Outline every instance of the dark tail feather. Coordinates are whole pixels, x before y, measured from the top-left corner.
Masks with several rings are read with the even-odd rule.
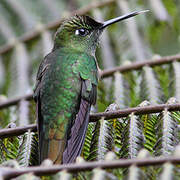
[[[42,160],[42,152],[41,154],[42,148],[42,142],[44,134],[42,129],[43,119],[42,115],[41,114],[41,102],[39,96],[36,97],[39,97],[35,100],[37,100],[36,110],[37,116],[37,123],[38,127],[37,125],[38,130],[39,144],[39,164],[41,164]]]
[[[63,154],[63,163],[71,163],[75,161],[77,156],[79,156],[81,152],[84,142],[87,128],[89,120],[90,107],[90,103],[87,101],[83,99],[81,99],[80,108],[74,123],[71,129],[71,134],[69,139],[68,140],[65,150]]]

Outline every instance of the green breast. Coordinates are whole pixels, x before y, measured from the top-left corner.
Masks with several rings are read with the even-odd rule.
[[[97,69],[95,61],[93,57],[86,54],[78,53],[73,52],[69,53],[66,51],[61,51],[57,53],[57,54],[51,62],[49,68],[43,78],[41,90],[40,94],[41,98],[41,110],[43,117],[43,130],[47,136],[45,137],[46,139],[51,138],[60,139],[64,138],[67,131],[68,124],[72,123],[72,120],[75,119],[75,116],[78,111],[80,100],[81,87],[81,83],[82,79],[89,79],[93,84],[97,84]]]

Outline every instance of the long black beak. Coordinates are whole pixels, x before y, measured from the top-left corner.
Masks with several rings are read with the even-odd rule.
[[[125,15],[114,18],[104,22],[102,26],[101,25],[99,29],[103,29],[108,26],[115,23],[129,18],[137,15],[140,14],[148,12],[150,10],[145,10],[141,11],[136,11]]]

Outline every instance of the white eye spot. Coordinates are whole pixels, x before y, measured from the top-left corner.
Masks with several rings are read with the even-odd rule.
[[[77,29],[75,32],[75,35],[84,36],[88,35],[89,34],[89,30],[82,28],[81,29]]]
[[[79,30],[76,30],[75,33],[75,35],[79,35]]]

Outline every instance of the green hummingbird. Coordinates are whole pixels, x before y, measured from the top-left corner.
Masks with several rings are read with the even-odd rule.
[[[71,163],[75,161],[76,157],[80,155],[84,142],[89,119],[90,109],[96,102],[98,78],[98,67],[95,55],[96,48],[99,40],[99,36],[106,27],[117,22],[147,11],[138,11],[140,12],[135,12],[125,15],[100,23],[88,16],[82,15],[76,15],[68,20],[64,21],[55,34],[54,45],[52,51],[44,59],[41,63],[37,74],[36,85],[34,91],[34,98],[36,103],[39,141],[39,148],[40,164],[44,159],[48,158],[52,160],[54,164],[58,164]]]

